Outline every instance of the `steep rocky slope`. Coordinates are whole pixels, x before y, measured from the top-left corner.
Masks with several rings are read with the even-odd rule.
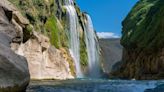
[[[25,57],[27,59],[29,66],[30,75],[31,79],[61,79],[74,78],[75,72],[73,61],[68,51],[68,42],[66,34],[62,25],[60,20],[56,17],[59,16],[61,12],[62,13],[61,7],[59,3],[63,3],[61,1],[59,2],[52,0],[34,0],[36,1],[30,0],[8,0],[11,2],[5,1],[4,6],[8,7],[6,2],[10,3],[8,5],[14,6],[14,5],[18,8],[14,8],[20,12],[18,13],[23,15],[19,20],[26,24],[24,26],[20,25],[16,26],[18,30],[19,34],[19,35],[16,40],[11,43],[10,45],[13,51],[14,51],[18,54]],[[14,21],[14,23],[17,22],[18,21]],[[60,11],[58,14],[57,11]],[[14,29],[13,31],[10,32],[14,32]]]
[[[20,25],[17,29],[21,30],[20,37],[18,37],[20,41],[18,43],[16,39],[16,41],[11,43],[11,48],[18,54],[23,56],[27,59],[32,80],[33,79],[67,79],[76,77],[76,71],[75,67],[74,56],[71,56],[70,49],[70,31],[69,18],[68,12],[65,6],[67,1],[68,4],[68,0],[9,0],[12,4],[10,5],[15,5],[19,11],[23,16],[21,16],[29,22],[24,25]],[[80,51],[79,49],[80,55],[80,63],[82,71],[86,74],[88,70],[88,60],[86,47],[85,36],[84,32],[87,21],[85,13],[81,12],[75,1],[74,0],[70,3],[75,9],[76,14],[77,12],[78,23],[78,27],[79,35]],[[19,21],[23,21],[25,20],[21,20]],[[95,39],[97,39],[96,36]]]
[[[123,57],[123,61],[118,70],[113,72],[113,75],[117,76],[121,78],[125,78],[132,79],[132,78],[139,79],[163,79],[164,77],[164,38],[163,40],[164,34],[164,1],[162,0],[140,0],[131,11],[122,24],[123,24],[123,32],[122,30],[123,36],[121,40],[121,44],[124,46]]]
[[[111,72],[112,68],[113,65],[120,61],[121,61],[122,57],[122,47],[120,43],[120,39],[118,38],[119,39],[112,38],[110,39],[99,39],[99,42],[101,49],[103,61],[103,64],[104,72],[108,74]]]
[[[21,92],[25,90],[30,80],[30,76],[28,67],[27,60],[23,57],[19,55],[18,55],[12,51],[10,47],[10,43],[14,42],[19,43],[22,41],[22,37],[21,36],[22,32],[23,31],[18,28],[25,26],[28,22],[27,20],[23,18],[23,17],[17,9],[7,1],[5,0],[1,0],[0,5],[0,92]]]

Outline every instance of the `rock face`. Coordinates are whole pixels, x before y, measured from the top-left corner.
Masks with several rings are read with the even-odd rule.
[[[100,39],[99,42],[102,52],[103,64],[104,72],[108,74],[111,72],[112,68],[113,65],[120,61],[121,61],[122,57],[122,47],[120,43],[120,39],[118,38],[119,39],[112,38],[114,39]]]
[[[23,26],[18,27],[17,29],[21,29],[22,31],[23,36],[17,38],[21,38],[19,44],[17,39],[15,43],[12,43],[12,49],[19,54],[24,56],[26,57],[29,64],[29,67],[35,69],[30,69],[31,78],[38,79],[62,79],[71,78],[73,77],[71,76],[76,74],[75,65],[73,61],[73,59],[70,54],[70,29],[69,20],[66,8],[65,7],[67,0],[8,0],[15,5],[29,22],[30,23],[26,25],[25,26],[26,22],[24,23],[25,27]],[[86,13],[81,12],[79,8],[74,0],[71,1],[73,1],[72,6],[75,8],[77,16],[78,28],[79,33],[78,38],[79,36],[80,50],[80,56],[79,54],[80,59],[81,71],[82,69],[84,74],[88,67],[88,60],[86,48],[85,37],[84,30],[85,32],[85,25],[84,20],[86,19],[85,14]],[[44,42],[44,39],[48,39],[47,42]],[[40,35],[33,34],[37,32]],[[45,45],[41,43],[46,43],[46,47]],[[40,66],[35,68],[34,67],[34,66]],[[16,18],[19,20],[20,18],[21,17]]]
[[[67,0],[8,0],[13,4],[8,5],[9,1],[3,5],[8,7],[5,8],[11,8],[7,10],[9,10],[13,12],[13,13],[12,17],[16,20],[12,20],[12,22],[19,31],[18,30],[19,35],[15,37],[11,44],[12,49],[18,54],[23,56],[27,59],[32,80],[33,79],[65,79],[72,78],[76,75],[75,65],[72,57],[74,57],[73,55],[71,58],[70,49],[70,29],[69,20],[66,8],[65,7]],[[84,33],[85,29],[84,20],[86,19],[85,14],[86,13],[81,12],[79,8],[74,0],[71,1],[73,1],[72,5],[75,9],[77,14],[77,21],[79,34],[77,34],[79,38],[80,48],[80,49],[79,53],[81,69],[85,72],[87,70],[88,66],[88,59],[86,49],[85,37]],[[17,6],[20,12],[19,12],[15,9],[13,5]],[[24,16],[19,16],[22,14]],[[1,1],[5,2],[5,0]]]
[[[19,17],[22,15],[14,15],[13,8],[9,7],[11,3],[5,0],[1,0],[0,5],[0,92],[21,92],[25,90],[30,80],[30,78],[27,61],[25,58],[14,53],[15,52],[10,49],[10,43],[15,41],[16,42],[20,42],[21,40],[21,36],[20,34],[21,32],[22,31],[17,29],[20,23],[14,22],[18,19],[16,19],[12,16]],[[14,11],[16,11],[15,9]],[[15,25],[16,24],[18,25]]]
[[[68,47],[69,43],[68,42],[68,38],[66,34],[67,34],[64,28],[66,24],[65,21],[67,21],[63,17],[64,13],[65,15],[64,9],[62,9],[63,1],[61,0],[22,0],[8,0],[12,3],[19,8],[20,12],[25,16],[23,17],[29,19],[29,24],[25,25],[24,29],[22,25],[20,28],[22,28],[22,34],[23,34],[21,42],[12,42],[11,46],[14,51],[18,54],[23,56],[27,59],[31,76],[31,79],[67,79],[74,78],[75,73],[74,64],[69,52]]]
[[[0,91],[3,92],[21,92],[25,90],[27,85],[28,85],[30,78],[30,77],[29,73],[26,59],[23,57],[15,54],[11,49],[0,43],[0,70],[1,68],[0,73]]]
[[[67,79],[74,78],[71,73],[69,64],[66,59],[67,58],[61,51],[57,49],[53,46],[51,46],[49,39],[49,38],[43,35],[36,32],[34,32],[33,35],[33,37],[29,39],[26,43],[20,45],[17,50],[14,47],[16,47],[14,43],[13,45],[13,48],[18,54],[23,56],[26,57],[27,61],[28,61],[31,78],[32,79]]]
[[[132,79],[132,78],[139,79],[163,79],[164,77],[164,38],[163,40],[164,34],[164,1],[162,0],[140,0],[135,6],[123,22],[123,36],[121,40],[121,44],[124,46],[123,57],[122,63],[118,69],[112,73],[114,75],[121,78],[125,78]]]

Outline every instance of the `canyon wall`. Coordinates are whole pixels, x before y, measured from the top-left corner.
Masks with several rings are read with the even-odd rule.
[[[123,29],[122,33],[123,35],[121,39],[121,44],[122,44],[124,48],[123,53],[123,58],[121,63],[117,70],[113,71],[112,74],[117,77],[121,78],[130,79],[163,79],[164,77],[164,1],[162,0],[140,0],[133,8],[126,18],[125,19],[122,24],[123,25]]]
[[[109,39],[99,39],[99,43],[101,48],[102,58],[103,58],[102,62],[103,61],[102,63],[104,72],[107,74],[109,74],[112,70],[116,68],[118,66],[114,66],[118,63],[121,62],[122,56],[122,49],[123,49],[120,43],[120,38],[109,38],[111,39],[107,38]]]
[[[86,15],[86,13],[81,12],[80,8],[79,8],[74,0],[13,0],[9,0],[17,9],[24,16],[21,16],[29,22],[25,24],[27,25],[19,26],[18,29],[21,30],[21,35],[19,38],[22,40],[19,42],[12,42],[11,45],[12,50],[16,52],[18,54],[25,57],[28,61],[30,74],[32,79],[68,79],[72,78],[79,77],[78,70],[83,71],[81,72],[85,75],[81,77],[83,77],[88,74],[89,68],[88,69],[89,65],[88,55],[85,36],[85,31],[88,21]],[[74,50],[78,45],[79,42],[79,46],[75,54]],[[97,40],[95,32],[93,35],[95,35],[93,39]],[[72,39],[73,36],[75,38],[76,35],[77,37],[76,39]],[[77,41],[76,44],[72,42]],[[77,32],[77,34],[73,35],[73,34]],[[99,50],[97,54],[100,54]],[[71,34],[71,31],[75,31],[73,32]],[[98,48],[98,44],[96,44],[97,46]],[[72,19],[69,18],[72,17]],[[78,58],[76,56],[77,54]],[[78,61],[79,65],[77,63]],[[79,29],[74,29],[77,28]]]

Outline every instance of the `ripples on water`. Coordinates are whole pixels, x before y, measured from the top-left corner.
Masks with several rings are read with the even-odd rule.
[[[125,80],[106,80],[94,79],[96,80],[88,79],[81,79],[77,80],[73,80],[57,81],[32,81],[31,84],[28,89],[27,92],[143,92],[147,89],[150,89],[154,88],[159,85],[164,84],[164,81],[137,81],[133,80],[129,81]]]

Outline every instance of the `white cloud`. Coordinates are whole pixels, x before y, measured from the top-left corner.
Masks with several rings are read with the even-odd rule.
[[[110,32],[97,32],[98,37],[101,38],[120,38],[120,36],[114,33]]]

